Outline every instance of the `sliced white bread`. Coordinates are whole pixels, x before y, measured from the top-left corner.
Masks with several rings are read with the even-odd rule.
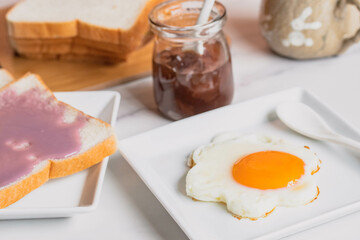
[[[69,38],[78,37],[98,41],[124,45],[129,47],[129,49],[134,49],[141,44],[149,31],[148,14],[154,6],[165,0],[134,0],[130,1],[122,0],[53,0],[24,0],[16,5],[8,12],[6,17],[9,35],[15,38],[45,39],[58,38]]]
[[[121,62],[126,61],[126,59],[122,59],[116,56],[103,56],[87,54],[77,54],[73,53],[57,54],[51,53],[53,54],[47,53],[18,53],[18,55],[26,58],[38,60],[63,60],[67,61],[84,62],[104,63],[107,64],[115,64]]]
[[[43,83],[39,76],[32,74],[27,74],[18,80],[11,83],[0,89],[0,99],[10,93],[16,93],[16,97],[29,96],[25,94],[35,90],[41,93],[41,101],[43,100],[47,107],[58,107],[65,108],[64,114],[61,124],[69,124],[80,116],[85,122],[83,126],[77,130],[81,141],[81,145],[80,149],[76,154],[66,158],[60,159],[47,159],[40,162],[33,167],[32,171],[25,174],[16,180],[4,186],[0,186],[0,208],[4,208],[17,201],[29,193],[43,184],[51,178],[56,178],[66,176],[77,172],[87,168],[99,162],[116,151],[116,138],[110,125],[100,120],[87,115],[80,111],[64,103],[57,100],[49,89]],[[53,136],[54,140],[58,136]],[[16,159],[11,159],[11,161],[16,161]],[[34,101],[32,98],[27,100]],[[0,112],[2,107],[0,103]]]
[[[112,52],[98,49],[90,47],[75,43],[53,44],[39,44],[35,43],[33,44],[29,43],[23,44],[12,41],[11,43],[13,47],[18,53],[22,54],[32,54],[36,53],[43,54],[70,54],[70,53],[82,55],[90,55],[117,58],[123,60],[127,58],[123,54],[119,54]]]
[[[40,44],[36,43],[32,44],[27,42],[24,44],[11,41],[11,43],[18,55],[28,58],[32,59],[43,60],[61,60],[94,62],[113,63],[111,64],[126,61],[127,54],[121,54],[113,52],[98,49],[82,45],[75,42],[69,44],[69,43]]]
[[[126,58],[132,51],[137,49],[130,49],[128,46],[120,44],[115,44],[97,41],[86,39],[75,37],[77,38],[70,38],[48,39],[25,39],[9,37],[10,42],[15,50],[20,51],[25,48],[26,50],[31,48],[36,49],[41,49],[45,53],[52,53],[44,51],[61,51],[65,48],[69,49],[71,45],[78,45],[83,46],[102,51],[104,51],[116,54],[122,58]],[[150,38],[137,47],[139,48],[148,43]],[[52,50],[46,50],[50,48]]]
[[[8,84],[14,80],[13,76],[6,70],[4,69],[0,69],[0,89]]]

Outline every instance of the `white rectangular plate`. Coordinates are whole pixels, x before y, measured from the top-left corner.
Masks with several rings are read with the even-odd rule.
[[[51,180],[39,188],[30,193],[17,202],[4,209],[0,209],[0,219],[16,219],[41,218],[68,217],[78,213],[88,212],[93,210],[97,207],[108,160],[108,156],[100,163],[90,168],[67,177]],[[59,100],[71,105],[87,114],[109,123],[115,128],[117,112],[119,107],[120,99],[119,93],[110,91],[98,91],[94,92],[72,92],[54,93]]]
[[[360,133],[348,124],[337,114],[311,94],[303,89],[292,89],[253,100],[225,107],[183,120],[168,125],[124,140],[119,143],[119,148],[123,155],[187,235],[192,239],[230,239],[279,238],[314,226],[350,213],[360,210],[360,192],[357,187],[360,183],[360,157],[341,147],[309,139],[289,130],[276,116],[274,110],[279,103],[290,101],[300,101],[310,106],[322,115],[336,131],[360,141]],[[223,204],[194,201],[185,195],[185,178],[189,168],[185,164],[188,154],[197,147],[210,141],[212,137],[219,133],[232,130],[245,134],[264,134],[278,137],[301,146],[310,146],[311,150],[317,153],[322,161],[321,170],[314,175],[320,189],[320,194],[317,200],[310,204],[293,208],[278,207],[274,212],[267,217],[254,221],[244,219],[240,221],[227,212]]]

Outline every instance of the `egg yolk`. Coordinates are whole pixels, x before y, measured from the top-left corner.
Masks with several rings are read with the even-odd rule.
[[[276,151],[263,151],[250,154],[238,160],[233,166],[232,173],[235,180],[239,183],[245,186],[264,190],[269,189],[276,189],[286,187],[296,182],[304,173],[304,163],[300,158],[288,153]]]

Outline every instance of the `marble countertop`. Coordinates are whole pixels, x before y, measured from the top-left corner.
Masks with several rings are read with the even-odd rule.
[[[226,26],[226,32],[232,39],[231,49],[236,90],[235,94],[234,103],[240,102],[277,91],[299,86],[303,87],[311,91],[335,110],[356,127],[360,128],[360,111],[357,105],[360,101],[360,78],[359,74],[360,46],[354,46],[350,50],[340,57],[308,61],[295,61],[279,57],[271,53],[261,35],[258,25],[258,13],[260,5],[260,0],[222,0],[228,11],[228,22]],[[186,236],[126,161],[118,153],[111,157],[105,178],[99,206],[95,211],[70,218],[53,219],[0,221],[0,239],[60,239],[187,239]],[[118,116],[116,130],[118,138],[122,139],[166,124],[170,122],[158,114],[153,98],[152,81],[150,77],[109,89],[120,92],[122,98]],[[360,234],[360,228],[357,226],[360,220],[359,212],[290,236],[285,239],[356,239]]]

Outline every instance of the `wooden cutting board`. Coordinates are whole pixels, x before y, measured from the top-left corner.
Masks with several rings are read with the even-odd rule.
[[[113,65],[105,65],[97,63],[74,62],[70,62],[54,60],[33,60],[15,56],[7,38],[5,15],[9,7],[0,9],[0,65],[12,73],[17,79],[29,71],[40,75],[51,90],[56,91],[91,90],[100,89],[140,78],[151,74],[152,43],[148,44],[144,47],[132,53],[127,61]]]

